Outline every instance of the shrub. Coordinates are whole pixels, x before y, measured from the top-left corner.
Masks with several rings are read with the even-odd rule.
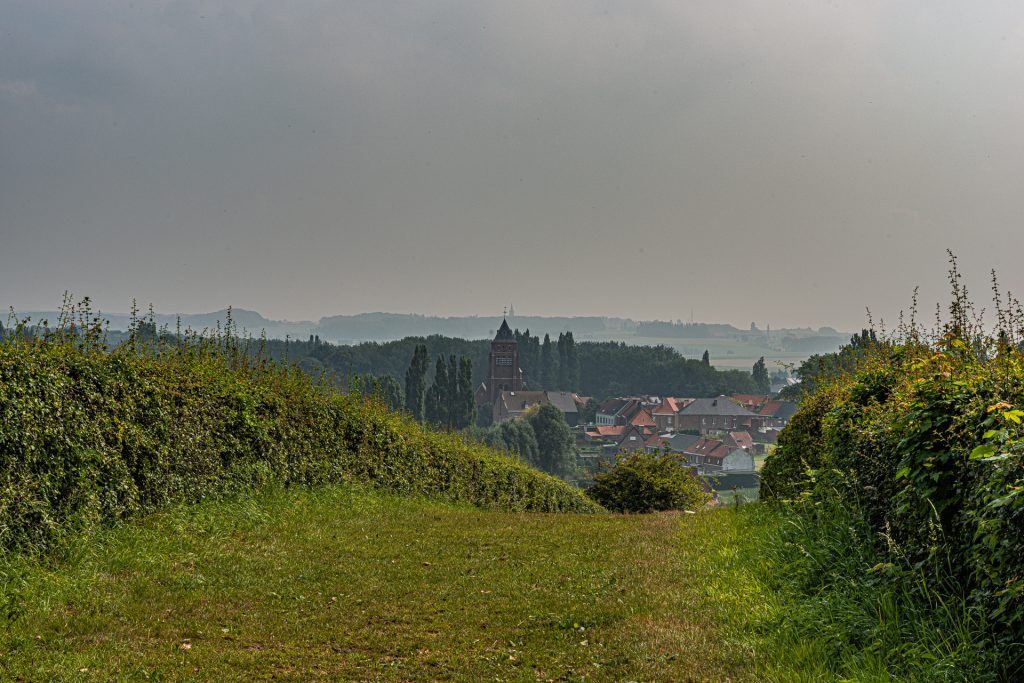
[[[953,265],[951,272],[954,295],[949,321],[930,333],[912,325],[901,329],[898,336],[864,349],[857,363],[809,396],[781,434],[775,454],[766,459],[761,486],[765,499],[802,500],[800,510],[811,511],[837,498],[868,532],[865,539],[890,564],[918,571],[930,587],[926,599],[953,604],[962,596],[964,608],[976,613],[999,641],[1008,662],[1022,669],[1024,633],[1024,388],[1024,312],[1018,302],[995,299],[999,325],[991,334],[980,329]],[[831,564],[817,570],[830,573]]]
[[[312,382],[297,369],[249,359],[231,338],[179,338],[176,343],[144,345],[130,343],[110,352],[75,335],[32,336],[12,333],[0,346],[0,547],[24,546],[43,548],[67,531],[120,520],[175,502],[186,502],[269,484],[295,485],[358,482],[391,491],[516,510],[593,511],[600,509],[577,489],[485,447],[454,436],[427,432],[410,420],[360,396],[346,396]]]
[[[646,513],[655,511],[692,509],[704,505],[709,497],[700,484],[693,469],[688,467],[682,455],[670,452],[650,453],[637,451],[618,454],[614,464],[602,463],[599,470],[594,476],[594,482],[587,494],[603,506],[611,510],[622,512]]]

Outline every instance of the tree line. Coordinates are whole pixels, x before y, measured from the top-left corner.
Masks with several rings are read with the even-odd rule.
[[[600,399],[618,395],[637,394],[673,395],[697,397],[756,392],[759,388],[749,370],[716,370],[709,360],[687,359],[673,349],[663,346],[634,346],[619,342],[575,342],[570,331],[559,335],[560,339],[542,339],[526,331],[516,334],[525,383],[529,389],[573,391]],[[317,340],[268,340],[262,345],[272,358],[297,364],[310,374],[322,374],[341,386],[348,386],[352,377],[392,377],[406,390],[405,378],[417,346],[426,347],[428,359],[463,357],[471,359],[470,386],[474,388],[486,381],[491,340],[469,340],[440,336],[384,342],[368,342],[355,345],[337,345]],[[428,360],[424,392],[432,385],[437,364]]]
[[[571,479],[577,475],[576,455],[577,451],[571,431],[561,411],[549,403],[532,406],[522,417],[506,420],[485,428],[472,429],[473,438],[492,447],[518,457],[534,467],[564,479]]]
[[[432,383],[427,387],[427,373],[429,366],[429,353],[425,344],[419,344],[415,347],[410,364],[405,374],[405,408],[416,419],[445,429],[460,430],[472,426],[476,418],[472,359],[466,356],[458,357],[451,353],[446,361],[444,354],[437,357]]]

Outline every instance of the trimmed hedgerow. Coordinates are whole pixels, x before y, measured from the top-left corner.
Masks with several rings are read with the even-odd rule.
[[[595,511],[600,508],[572,486],[459,436],[428,432],[410,420],[361,397],[341,395],[311,381],[298,370],[256,361],[224,339],[181,338],[173,344],[132,342],[110,352],[71,334],[40,338],[16,333],[0,344],[0,547],[45,547],[66,532],[120,520],[163,506],[272,484],[297,485],[355,482],[402,494],[421,495],[503,509],[547,511]]]

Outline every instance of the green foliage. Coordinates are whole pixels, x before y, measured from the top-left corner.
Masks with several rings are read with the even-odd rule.
[[[352,376],[349,387],[369,398],[376,400],[389,409],[395,411],[401,410],[404,404],[401,387],[395,379],[388,375],[377,377],[370,375],[360,376]],[[299,367],[307,374],[316,377],[319,375],[310,372],[300,363]],[[307,361],[316,359],[303,359]]]
[[[522,418],[529,423],[536,437],[539,461],[535,464],[543,471],[564,479],[573,476],[576,471],[576,449],[572,433],[561,410],[550,404],[545,403],[531,407]]]
[[[540,469],[541,461],[536,435],[530,423],[524,419],[517,418],[503,421],[483,431],[477,435],[480,440],[490,447],[518,457],[528,464]]]
[[[413,356],[405,375],[405,401],[406,409],[413,418],[421,422],[424,418],[426,409],[425,402],[427,389],[426,384],[426,376],[429,358],[426,346],[418,343],[414,349]]]
[[[857,367],[864,362],[870,351],[881,344],[874,330],[865,329],[859,334],[854,334],[847,345],[842,346],[838,352],[812,355],[793,371],[801,383],[784,388],[779,397],[784,400],[799,401],[805,396],[814,393],[818,388],[832,383],[855,372]]]
[[[999,652],[1020,658],[1019,643],[1024,641],[1024,466],[1021,419],[1024,415],[1024,357],[1017,337],[1024,328],[1024,315],[1018,302],[995,299],[999,326],[991,334],[981,330],[953,264],[951,274],[954,295],[949,320],[930,333],[912,325],[901,329],[899,337],[882,342],[869,333],[839,354],[832,374],[815,376],[816,388],[780,435],[778,449],[767,459],[762,474],[763,497],[820,505],[835,497],[848,503],[849,513],[868,530],[866,538],[887,563],[916,570],[932,587],[934,600],[962,600],[963,607],[985,622],[986,634],[997,639]]]
[[[547,390],[554,389],[556,378],[556,361],[554,355],[553,346],[549,335],[545,334],[543,343],[541,347],[541,390]]]
[[[613,342],[564,342],[573,335],[565,332],[562,339],[567,359],[567,389],[600,399],[618,395],[643,393],[683,396],[713,396],[736,393],[755,393],[757,388],[750,373],[739,370],[718,370],[706,362],[685,358],[673,349],[663,346],[637,346]],[[422,385],[425,394],[431,376],[429,359],[439,355],[471,358],[474,370],[471,383],[474,388],[486,379],[490,340],[469,340],[438,336],[410,338],[384,343],[370,342],[349,346],[319,342],[267,340],[261,345],[272,359],[283,362],[303,362],[311,367],[315,377],[322,370],[328,379],[343,388],[352,375],[390,376],[406,380],[406,403],[410,404],[408,393],[410,358],[415,360],[417,347],[426,347],[425,364],[415,366],[423,375]],[[542,340],[529,335],[528,331],[517,335],[525,384],[532,390],[556,390],[560,368],[556,343],[548,339],[548,351],[544,351]],[[417,401],[413,400],[406,410],[414,414]]]
[[[735,393],[755,393],[757,388],[750,373],[742,370],[719,370],[697,359],[686,359],[673,349],[662,346],[649,347],[634,346],[613,342],[582,342],[577,345],[580,370],[580,383],[576,390],[584,395],[599,397],[633,394],[649,394],[673,396],[716,396]]]
[[[539,337],[531,336],[529,328],[522,333],[516,328],[514,335],[518,345],[520,364],[526,386],[532,389],[540,389],[542,385],[541,380],[541,345]]]
[[[740,565],[754,570],[765,594],[773,596],[780,606],[742,631],[760,634],[756,645],[765,666],[764,680],[874,681],[957,681],[975,683],[1019,680],[1021,659],[999,645],[993,619],[974,606],[953,572],[946,566],[916,566],[877,543],[877,532],[866,519],[857,501],[820,480],[814,495],[798,498],[780,506],[744,506],[743,512],[753,542],[741,550]]]
[[[821,422],[841,398],[840,391],[834,389],[820,391],[806,399],[780,434],[775,451],[768,455],[761,470],[761,499],[784,499],[798,496],[811,482],[809,473],[822,469],[831,464],[824,459],[828,455],[821,429]]]
[[[576,449],[571,431],[561,411],[549,404],[541,404],[530,409],[523,417],[506,420],[485,429],[476,429],[473,435],[485,444],[518,457],[528,464],[547,473],[566,479],[576,476]]]
[[[475,391],[472,379],[473,367],[472,358],[462,357],[459,361],[459,368],[456,387],[454,392],[453,405],[451,410],[453,427],[457,429],[465,429],[475,424],[476,418]]]
[[[607,509],[623,512],[644,513],[665,510],[692,510],[702,507],[710,497],[699,484],[693,469],[687,466],[685,458],[680,454],[670,452],[652,453],[636,451],[628,453],[620,453],[613,464],[604,462],[594,477],[594,482],[587,494]]]
[[[579,416],[580,422],[585,425],[594,423],[596,419],[596,415],[601,405],[593,398],[588,398],[588,399],[580,411]]]
[[[279,482],[289,486],[358,481],[403,494],[428,495],[490,507],[548,510],[594,510],[594,506],[575,489],[515,461],[453,436],[425,432],[412,422],[357,394],[342,395],[327,386],[313,384],[302,372],[263,361],[252,362],[237,338],[182,338],[175,345],[125,345],[108,354],[99,343],[80,336],[28,337],[17,335],[0,344],[0,547],[44,547],[67,530],[120,520],[177,501],[192,502],[213,495]]]
[[[450,414],[451,400],[448,373],[448,368],[443,355],[437,357],[433,383],[427,391],[425,403],[424,421],[438,426],[447,427],[450,423]]]
[[[577,389],[580,380],[579,363],[575,342],[571,331],[560,334],[556,345],[558,354],[557,389],[561,391],[573,391]]]
[[[770,391],[771,382],[764,360],[763,355],[754,363],[752,370],[752,378],[757,388],[759,393],[766,394]]]
[[[443,429],[456,430],[466,429],[474,424],[476,418],[475,403],[472,381],[472,359],[465,357],[458,359],[452,354],[446,364],[443,354],[437,360],[433,383],[427,393],[425,411],[425,421]]]

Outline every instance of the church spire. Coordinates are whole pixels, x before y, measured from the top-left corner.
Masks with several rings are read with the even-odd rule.
[[[507,318],[503,317],[503,321],[496,334],[495,340],[510,340],[515,338],[507,322]]]

